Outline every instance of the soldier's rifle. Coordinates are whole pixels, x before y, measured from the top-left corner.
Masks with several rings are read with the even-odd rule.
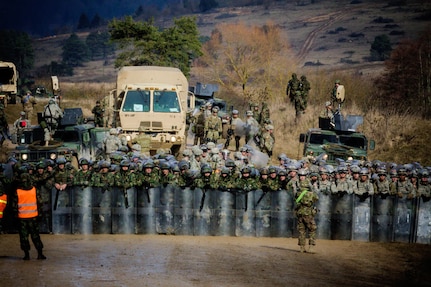
[[[56,192],[54,201],[54,205],[53,210],[56,210],[57,208],[58,203],[59,193],[60,190],[56,188]]]

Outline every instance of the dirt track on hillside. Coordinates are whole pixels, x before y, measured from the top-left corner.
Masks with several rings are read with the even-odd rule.
[[[17,234],[0,235],[1,244],[0,265],[2,286],[407,286],[431,286],[431,245],[391,243],[379,243],[318,240],[315,254],[298,253],[297,240],[292,238],[201,237],[197,236],[131,235],[42,235],[47,261],[36,260],[36,251],[32,248],[30,261],[23,261]]]

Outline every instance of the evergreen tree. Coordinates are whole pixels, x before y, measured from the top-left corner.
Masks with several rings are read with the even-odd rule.
[[[13,62],[23,78],[33,67],[34,63],[34,51],[31,40],[27,33],[23,32],[8,30],[0,30],[0,59],[3,61]]]
[[[88,48],[90,60],[101,59],[106,59],[108,56],[113,54],[115,50],[113,44],[109,42],[110,36],[108,32],[92,32],[87,36],[86,40],[86,44]]]
[[[96,28],[100,27],[103,23],[103,20],[97,13],[93,18],[90,25],[90,28]]]
[[[199,8],[201,12],[205,12],[211,9],[218,7],[219,4],[218,3],[216,0],[200,0],[199,7]]]
[[[74,67],[81,66],[83,62],[88,61],[88,49],[85,43],[79,39],[79,37],[74,33],[67,39],[63,47],[63,51],[62,55],[63,63],[70,67]]]
[[[195,17],[184,17],[174,20],[174,26],[164,30],[160,30],[154,26],[153,19],[146,22],[136,22],[130,17],[126,17],[123,21],[113,20],[109,25],[110,32],[112,41],[119,44],[119,46],[123,51],[117,58],[115,63],[117,67],[128,65],[156,65],[177,67],[182,70],[185,75],[189,75],[191,62],[202,54],[198,34]]]
[[[80,16],[78,23],[77,29],[79,30],[86,29],[90,28],[90,23],[89,19],[85,13],[82,13]]]

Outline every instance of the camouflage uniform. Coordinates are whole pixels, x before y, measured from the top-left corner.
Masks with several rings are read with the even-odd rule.
[[[127,190],[137,185],[137,181],[135,173],[131,172],[130,167],[130,160],[123,160],[120,164],[120,170],[114,174],[114,182],[115,186],[120,190],[116,195],[118,195],[113,200],[113,204],[118,207],[124,207],[128,204]]]
[[[204,130],[205,124],[205,115],[204,111],[206,106],[202,106],[199,112],[195,115],[194,116],[194,124],[192,132],[194,132],[195,136],[194,141],[194,145],[198,145],[198,139],[200,144],[204,143],[205,139],[205,134]]]
[[[309,91],[311,88],[311,86],[309,82],[306,78],[306,76],[302,75],[300,79],[300,87],[302,102],[302,108],[305,112],[306,107],[307,109]]]
[[[57,160],[57,166],[54,172],[54,186],[56,190],[55,192],[59,192],[57,206],[61,207],[65,207],[70,206],[70,187],[72,186],[73,178],[73,174],[71,170],[66,167],[66,160],[63,158]]]
[[[114,185],[115,179],[113,174],[109,172],[109,163],[104,160],[101,164],[101,169],[98,173],[94,173],[94,176],[92,177],[92,181],[91,185],[97,188],[97,192],[93,193],[94,197],[93,200],[94,206],[99,207],[110,207],[111,203],[111,191],[112,193],[111,187]]]
[[[309,242],[310,248],[315,245],[315,241],[317,226],[314,217],[317,211],[314,205],[319,199],[318,195],[310,189],[310,183],[307,179],[299,182],[299,186],[300,184],[301,191],[295,194],[295,214],[297,218],[297,227],[299,234],[298,240],[298,244],[301,248],[301,252],[305,252],[306,237],[307,229],[309,234]]]
[[[97,105],[93,107],[92,112],[94,115],[94,123],[96,127],[104,127],[104,118],[103,120],[104,114],[104,109],[101,107],[100,102],[101,101],[97,101],[96,104]]]
[[[401,198],[406,197],[410,199],[414,198],[416,196],[414,188],[411,182],[407,180],[406,176],[407,176],[406,172],[403,170],[398,172],[399,179],[395,182],[392,182],[390,186],[391,190],[392,193],[397,194],[397,196]]]
[[[262,135],[260,139],[260,148],[262,152],[267,153],[270,158],[272,155],[275,141],[273,135],[273,126],[271,125],[266,125],[265,129],[267,130],[262,134]]]
[[[28,238],[30,236],[34,245],[38,252],[38,256],[37,259],[46,259],[42,252],[44,246],[40,238],[39,231],[39,226],[37,206],[33,212],[37,215],[33,217],[26,216],[22,209],[27,209],[29,212],[28,208],[32,202],[29,203],[28,199],[32,197],[33,187],[36,194],[33,194],[35,202],[35,204],[39,205],[39,198],[37,195],[37,191],[32,183],[31,176],[27,173],[22,173],[20,177],[17,190],[14,199],[13,207],[15,212],[19,218],[20,226],[19,230],[20,244],[21,249],[24,251],[25,255],[23,259],[28,261],[30,258],[29,254],[30,248],[30,244]],[[25,196],[26,200],[22,200]],[[18,189],[22,191],[18,192]]]
[[[256,190],[261,188],[261,185],[258,179],[252,177],[251,174],[251,168],[247,167],[244,167],[241,171],[241,177],[237,179],[236,185],[236,189],[241,193],[247,193],[251,191]]]
[[[89,168],[89,163],[86,159],[81,159],[79,163],[81,168],[74,174],[73,182],[74,188],[75,186],[74,199],[74,206],[79,207],[80,207],[84,206],[86,195],[88,199],[89,194],[84,194],[92,191],[86,188],[90,186],[92,181],[93,173]],[[82,167],[86,165],[88,167]],[[91,204],[89,201],[87,204]]]
[[[213,112],[211,116],[208,117],[205,121],[204,131],[206,136],[207,142],[212,142],[217,143],[217,142],[221,135],[222,131],[222,123],[220,118],[217,114],[219,109],[213,108],[212,112]]]

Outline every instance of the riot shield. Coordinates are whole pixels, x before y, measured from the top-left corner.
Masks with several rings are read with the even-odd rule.
[[[115,187],[112,193],[113,198],[112,203],[113,203],[112,210],[112,234],[132,234],[136,233],[135,226],[136,228],[136,189],[133,187],[127,189]]]
[[[394,226],[393,241],[397,242],[401,242],[410,243],[414,241],[414,225],[415,209],[416,203],[415,199],[409,199],[405,197],[401,198],[397,197],[395,203],[394,222]]]
[[[113,192],[111,187],[92,187],[92,195],[93,193],[92,199],[93,203],[92,214],[92,226],[93,234],[112,234],[112,211],[111,207],[112,193]]]
[[[376,242],[390,242],[392,239],[393,227],[394,205],[395,197],[385,194],[378,194],[373,196],[372,213],[372,222],[371,235],[370,240]]]
[[[316,234],[316,238],[320,239],[324,239],[328,240],[331,239],[331,223],[332,201],[332,195],[324,193],[319,193],[319,199],[316,204],[317,212],[315,218],[317,227]]]
[[[332,198],[332,203],[331,226],[331,239],[336,240],[351,240],[352,230],[352,206],[353,198],[351,194],[335,194],[331,196]]]
[[[208,203],[210,199],[207,200],[207,196],[209,199],[209,194],[213,190],[204,190],[199,188],[195,188],[193,196],[194,198],[194,203],[193,205],[194,209],[193,215],[194,213],[194,235],[202,236],[206,236],[211,235],[211,211],[209,203]]]
[[[41,186],[40,188],[39,186],[39,192],[41,200],[41,207],[40,209],[41,213],[39,219],[39,227],[40,233],[48,233],[46,234],[52,233],[52,208],[51,193],[51,189],[50,189],[45,186]]]
[[[416,239],[416,243],[430,244],[431,242],[431,202],[430,198],[421,197],[418,201],[419,201],[418,211],[417,224]]]
[[[160,191],[159,187],[149,188],[142,187],[137,190],[137,221],[136,226],[138,234],[157,234],[156,228],[157,206],[160,199],[159,198]]]
[[[215,201],[215,206],[213,210],[213,217],[211,220],[211,224],[214,232],[213,234],[217,236],[235,236],[235,193],[230,191],[226,191],[214,190]]]
[[[166,186],[160,186],[160,195],[157,207],[156,216],[156,232],[159,234],[175,234],[174,217],[174,206],[175,202],[174,198],[175,194],[175,186],[171,184],[167,184]]]
[[[271,219],[271,237],[292,237],[293,233],[294,217],[294,207],[293,194],[286,190],[279,190],[271,193],[272,200]]]
[[[256,237],[271,237],[271,192],[265,192],[259,189],[255,191],[255,202],[254,206],[255,212],[255,219]]]
[[[370,241],[370,233],[371,211],[371,196],[363,196],[353,195],[353,210],[352,233],[352,240],[361,241]]]
[[[53,186],[52,193],[52,200],[53,204],[52,209],[52,228],[53,234],[72,234],[72,206],[71,208],[72,196],[71,187],[68,187],[64,190],[58,190]]]
[[[186,187],[183,189],[177,186],[175,188],[175,199],[174,214],[174,218],[175,234],[180,235],[194,235],[193,226],[193,192],[190,187]]]
[[[72,200],[73,198],[72,207],[72,234],[92,234],[92,187],[86,187],[74,186],[72,189]]]
[[[236,194],[236,200],[235,223],[235,236],[245,236],[252,237],[256,236],[255,215],[254,205],[255,203],[255,191],[251,191],[247,192],[240,192]]]

